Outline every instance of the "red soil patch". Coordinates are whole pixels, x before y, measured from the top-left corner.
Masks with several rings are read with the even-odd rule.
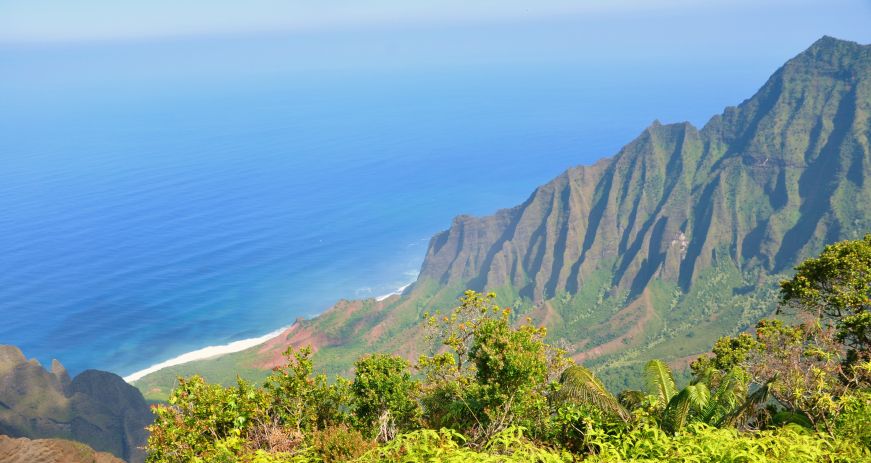
[[[535,325],[540,326],[551,327],[556,325],[562,323],[562,318],[549,302],[543,302],[534,308],[529,315]]]
[[[355,333],[359,333],[361,329],[368,327],[369,331],[362,335],[368,343],[373,343],[382,339],[386,330],[397,325],[397,322],[393,319],[404,312],[401,308],[402,304],[395,307],[379,322],[374,325],[370,325],[374,318],[377,317],[383,310],[397,300],[398,295],[394,295],[382,301],[376,303],[377,305],[370,312],[368,316],[356,324],[354,328]]]
[[[639,334],[643,333],[644,326],[656,315],[647,289],[642,295],[626,307],[615,314],[608,322],[608,328],[615,331],[628,326],[627,330],[621,335],[614,339],[605,343],[577,353],[571,357],[577,362],[581,362],[619,351],[632,342]]]
[[[383,336],[387,324],[385,320],[373,326],[371,330],[365,335],[367,341],[372,342],[379,339]]]
[[[707,353],[698,353],[675,359],[668,362],[667,363],[673,371],[679,371],[688,368],[691,363],[700,357]]]
[[[95,451],[86,445],[65,440],[57,439],[38,439],[32,440],[25,438],[12,438],[0,435],[0,461],[7,463],[125,463],[119,459],[108,453]]]
[[[271,339],[262,345],[257,351],[258,361],[253,365],[257,368],[270,369],[286,364],[283,354],[290,346],[297,348],[307,346],[311,346],[315,352],[322,347],[334,344],[327,336],[309,326],[304,326],[299,320],[289,328],[276,337]]]
[[[268,369],[287,364],[283,354],[290,346],[297,348],[311,346],[315,352],[323,347],[341,345],[342,340],[329,336],[329,327],[344,327],[349,323],[352,316],[365,308],[367,312],[366,316],[355,322],[351,330],[354,336],[359,336],[361,331],[370,326],[372,319],[399,296],[392,296],[382,301],[368,300],[340,300],[317,319],[321,322],[309,323],[298,320],[289,328],[274,338],[261,345],[257,352],[257,360],[253,367],[257,368]],[[379,323],[364,335],[369,339],[373,337],[377,338],[383,330]],[[328,324],[326,333],[320,326]]]

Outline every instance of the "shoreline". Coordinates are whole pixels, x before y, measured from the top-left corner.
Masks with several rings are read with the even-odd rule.
[[[414,282],[412,282],[405,285],[390,293],[375,297],[374,299],[379,302],[383,301],[392,296],[397,295],[401,295],[407,288],[411,286]]]
[[[235,341],[227,344],[214,346],[209,346],[185,353],[122,377],[124,381],[131,384],[148,375],[169,367],[175,366],[199,360],[203,360],[241,351],[253,347],[263,344],[279,335],[294,325],[290,325],[270,332],[262,336]],[[394,295],[400,295],[410,286],[415,282],[411,282],[401,287],[394,291],[374,298],[375,300],[380,302]]]
[[[209,346],[185,353],[165,361],[156,364],[135,372],[123,377],[124,381],[131,384],[145,376],[171,366],[175,366],[199,360],[203,360],[241,351],[261,344],[276,337],[289,328],[288,326],[270,332],[264,335],[258,337],[239,340],[222,345],[213,346]]]

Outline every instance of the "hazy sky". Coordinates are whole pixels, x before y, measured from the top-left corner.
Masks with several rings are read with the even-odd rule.
[[[774,33],[780,33],[789,24],[776,24],[779,16],[801,16],[810,21],[822,15],[842,22],[845,29],[871,24],[871,1],[867,0],[615,0],[288,0],[139,0],[0,0],[0,42],[29,42],[131,39],[174,36],[244,34],[249,32],[400,27],[429,27],[447,24],[462,24],[486,22],[511,22],[574,17],[599,18],[606,20],[610,17],[655,15],[658,21],[668,22],[667,15],[679,15],[682,19],[671,26],[680,27],[684,18],[705,17],[709,20],[721,12],[738,15],[771,17]],[[765,35],[766,31],[747,29],[736,23],[733,30],[737,34]],[[799,21],[794,27],[807,27]]]

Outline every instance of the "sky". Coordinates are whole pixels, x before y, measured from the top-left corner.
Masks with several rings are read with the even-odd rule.
[[[633,85],[642,90],[654,82],[672,81],[671,89],[708,93],[713,86],[735,90],[722,99],[731,105],[752,94],[776,68],[824,35],[871,44],[871,0],[307,0],[72,0],[0,0],[0,97],[6,111],[38,111],[38,100],[53,108],[63,101],[85,106],[94,95],[132,99],[159,91],[166,95],[187,94],[211,87],[217,92],[261,83],[332,79],[347,83],[390,73],[386,80],[402,82],[398,75],[425,73],[441,76],[427,79],[437,89],[440,81],[475,74],[490,78],[495,86],[506,80],[532,87],[544,85],[540,73],[563,73],[562,80],[602,86],[600,92],[623,92],[618,86]],[[720,111],[720,106],[700,108],[705,116]]]
[[[867,28],[871,17],[871,0],[613,0],[254,0],[240,1],[218,0],[0,0],[0,43],[136,40],[185,36],[208,36],[293,31],[404,28],[420,28],[486,22],[522,22],[551,20],[571,17],[602,21],[650,17],[672,29],[693,26],[684,22],[685,18],[698,18],[702,24],[717,22],[717,17],[725,13],[724,21],[747,19],[751,24],[763,17],[775,27],[764,30],[746,28],[739,22],[732,24],[733,35],[763,36],[766,32],[797,34],[799,28],[807,28],[807,21],[832,21],[844,30]]]

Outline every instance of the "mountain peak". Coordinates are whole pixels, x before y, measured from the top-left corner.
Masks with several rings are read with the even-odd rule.
[[[856,42],[839,39],[829,36],[824,36],[815,42],[807,49],[788,62],[786,66],[802,64],[802,68],[808,68],[808,65],[815,66],[821,63],[825,63],[830,67],[841,68],[846,64],[860,65],[865,64],[871,55],[871,45],[863,45]],[[825,66],[820,70],[826,70]]]
[[[26,358],[23,354],[21,350],[15,346],[9,345],[0,345],[0,365],[8,364],[13,366],[18,364],[26,362]]]
[[[776,275],[838,237],[858,235],[871,220],[859,203],[840,200],[863,188],[868,174],[867,121],[871,47],[826,36],[781,67],[753,97],[713,118],[700,132],[688,123],[664,124],[656,119],[602,168],[573,168],[538,189],[525,203],[507,212],[453,226],[433,239],[420,273],[421,280],[432,279],[440,284],[511,293],[514,299],[531,301],[546,320],[563,320],[552,325],[583,350],[601,336],[601,331],[625,325],[628,319],[618,318],[591,331],[586,314],[624,308],[642,321],[652,319],[655,303],[643,299],[668,286],[671,297],[658,296],[691,311],[714,269],[730,269],[736,281],[759,281],[757,274]],[[633,343],[622,340],[605,350],[616,351]],[[739,300],[743,294],[736,291],[725,295]],[[717,318],[697,323],[721,324]],[[736,302],[724,311],[733,310],[744,302]],[[659,303],[658,311],[674,310]]]
[[[834,50],[840,47],[863,47],[858,42],[840,39],[830,36],[824,35],[810,46],[807,50]]]
[[[51,372],[57,379],[61,385],[65,392],[71,383],[71,379],[65,367],[57,359],[53,359],[51,366]]]
[[[59,361],[53,360],[49,372],[32,359],[28,361],[18,347],[0,345],[0,405],[0,434],[16,437],[50,437],[80,441],[99,451],[108,452],[135,463],[144,461],[145,453],[141,447],[147,439],[145,428],[153,419],[148,406],[140,392],[112,373],[89,370],[78,375],[71,381],[67,371]],[[4,461],[3,446],[0,441],[0,461]]]

